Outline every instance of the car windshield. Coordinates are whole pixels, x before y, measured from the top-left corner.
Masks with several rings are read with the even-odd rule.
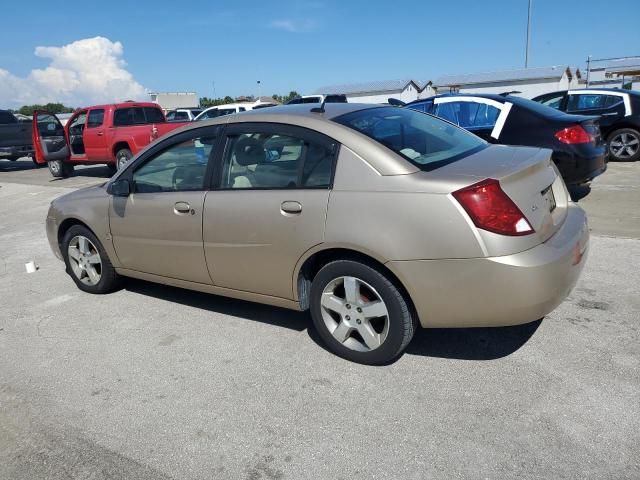
[[[377,141],[405,158],[423,170],[432,170],[474,153],[486,147],[487,143],[472,134],[450,123],[429,115],[409,109],[390,107],[379,107],[352,112],[335,118],[335,121],[351,128]]]

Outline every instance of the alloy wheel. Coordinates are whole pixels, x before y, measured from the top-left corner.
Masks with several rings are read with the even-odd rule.
[[[612,139],[609,145],[610,151],[616,158],[623,159],[627,159],[633,157],[638,151],[640,147],[640,139],[636,134],[625,132],[617,135]]]
[[[324,288],[321,299],[321,309],[322,317],[327,328],[334,338],[344,346],[352,350],[363,352],[374,350],[382,345],[387,337],[389,330],[389,314],[386,304],[378,293],[373,287],[362,280],[352,276],[343,276],[333,280]]]
[[[102,275],[102,263],[100,255],[95,245],[86,237],[80,235],[72,238],[69,244],[67,252],[68,252],[69,263],[76,278],[87,285],[94,286],[99,283]]]

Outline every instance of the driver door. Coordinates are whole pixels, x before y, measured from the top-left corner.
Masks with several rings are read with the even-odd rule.
[[[128,197],[112,196],[109,214],[111,236],[116,253],[123,267],[131,270],[198,283],[211,284],[204,254],[202,232],[203,210],[204,200],[208,184],[208,162],[220,127],[207,127],[188,131],[167,140],[130,166],[118,179],[128,179],[132,191]]]
[[[32,137],[36,159],[36,163],[43,164],[52,161],[58,160],[67,161],[70,156],[70,149],[64,128],[58,118],[52,113],[41,111],[36,111],[33,116],[32,125]]]

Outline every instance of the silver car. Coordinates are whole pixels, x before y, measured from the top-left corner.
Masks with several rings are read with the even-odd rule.
[[[67,271],[79,288],[90,293],[106,293],[115,290],[125,276],[298,310],[309,310],[317,331],[330,350],[347,359],[368,364],[385,364],[397,358],[409,343],[417,327],[505,326],[535,321],[552,311],[572,291],[584,264],[589,239],[585,212],[570,199],[547,149],[494,146],[449,123],[423,113],[393,107],[351,104],[302,105],[259,110],[188,125],[150,145],[104,185],[72,192],[53,201],[47,217],[47,234],[54,253],[66,263]]]

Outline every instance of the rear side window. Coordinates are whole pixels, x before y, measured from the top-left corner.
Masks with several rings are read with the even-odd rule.
[[[301,188],[328,188],[331,182],[335,145],[329,142],[319,141],[289,132],[277,133],[254,132],[249,131],[229,138],[225,154],[221,187],[227,189],[278,189]]]
[[[475,135],[432,116],[423,114],[409,109],[401,109],[394,107],[378,107],[352,112],[335,118],[334,121],[353,129],[375,140],[406,159],[421,169],[427,171],[435,169],[486,148],[487,144]]]
[[[149,107],[144,107],[144,111],[146,119],[146,123],[163,123],[165,120],[161,110],[159,108]],[[178,114],[182,113],[186,116],[187,115],[185,112],[177,112]]]
[[[113,122],[114,126],[123,126],[138,125],[146,123],[145,120],[144,113],[141,107],[128,107],[130,108],[117,109],[114,114],[114,118]]]
[[[94,128],[98,127],[102,125],[104,120],[104,109],[96,109],[90,111],[88,117],[87,124],[87,128]]]
[[[450,121],[464,128],[493,128],[501,111],[492,105],[476,102],[447,102],[437,105],[437,116]]]
[[[605,109],[623,103],[622,97],[613,95],[593,94],[578,94],[576,95],[570,95],[568,102],[567,111],[576,111],[596,109]]]

